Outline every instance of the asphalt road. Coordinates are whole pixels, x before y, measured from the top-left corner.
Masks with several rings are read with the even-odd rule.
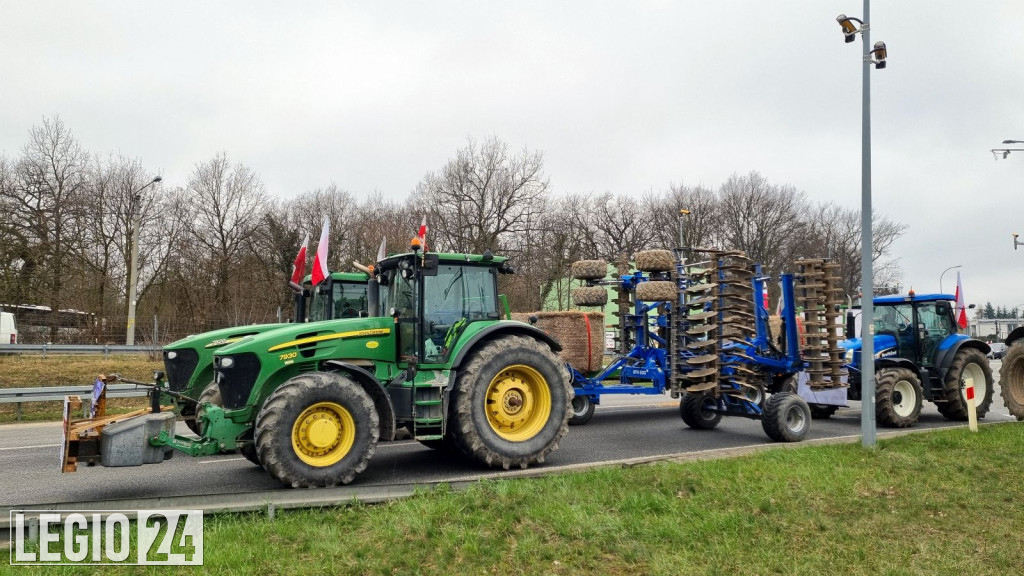
[[[0,507],[63,502],[71,503],[143,497],[236,493],[279,489],[281,485],[239,455],[224,455],[197,459],[178,454],[162,464],[125,468],[80,467],[77,473],[62,474],[58,471],[60,424],[50,423],[0,425]],[[542,468],[554,470],[566,467],[641,457],[661,456],[772,443],[763,431],[760,422],[737,417],[725,417],[716,429],[708,431],[689,430],[679,417],[678,404],[667,396],[607,396],[588,425],[571,427],[558,450],[551,454]],[[366,486],[464,480],[497,474],[457,459],[444,458],[414,441],[381,442],[367,470],[355,478],[355,485]],[[860,436],[860,405],[855,401],[828,420],[813,420],[808,439]],[[946,421],[929,402],[925,402],[917,429],[962,426],[967,423]],[[1002,403],[997,383],[990,412],[981,422],[1014,421]],[[991,362],[998,381],[999,361]],[[188,433],[179,422],[179,433]]]

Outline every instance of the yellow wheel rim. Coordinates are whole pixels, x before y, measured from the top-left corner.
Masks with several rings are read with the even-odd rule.
[[[495,376],[487,387],[484,399],[488,425],[503,439],[516,442],[529,440],[538,434],[549,420],[552,409],[551,393],[546,380],[536,369],[525,365],[513,365],[504,369]]]
[[[339,404],[332,402],[320,402],[305,409],[294,422],[292,432],[292,445],[295,452],[302,461],[314,467],[327,467],[339,462],[351,449],[355,440],[355,422],[349,411]]]

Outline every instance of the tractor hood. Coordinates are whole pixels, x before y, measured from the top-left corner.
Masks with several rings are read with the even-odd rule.
[[[218,349],[215,353],[216,357],[243,354],[256,354],[264,364],[280,362],[290,364],[327,358],[362,358],[393,349],[382,345],[386,341],[391,341],[395,321],[389,317],[343,319],[297,324],[289,324],[244,338]]]
[[[874,336],[874,348],[875,358],[879,358],[896,355],[897,345],[896,339],[892,335],[885,334]],[[847,351],[846,362],[849,364],[859,365],[862,347],[862,338],[852,338],[841,342],[840,345]]]
[[[164,346],[164,350],[177,350],[185,348],[197,349],[201,348],[210,349],[236,342],[247,336],[257,334],[282,327],[287,324],[255,324],[253,325],[230,327],[188,336]]]

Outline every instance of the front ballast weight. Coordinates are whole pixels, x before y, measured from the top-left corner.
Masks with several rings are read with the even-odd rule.
[[[680,397],[680,416],[689,427],[704,430],[716,427],[724,415],[760,419],[767,435],[775,441],[798,441],[807,436],[813,411],[803,396],[819,402],[845,405],[846,376],[835,340],[834,281],[828,273],[835,268],[824,260],[800,261],[801,274],[782,274],[782,336],[771,333],[768,311],[760,298],[767,279],[743,252],[697,249],[686,251],[651,250],[637,254],[637,272],[621,275],[613,282],[601,281],[601,289],[609,285],[629,298],[633,311],[624,316],[629,333],[619,337],[634,342],[633,347],[598,374],[589,376],[570,366],[575,394],[572,423],[579,424],[589,420],[603,393],[658,394],[668,390],[673,397]],[[801,349],[796,310],[798,298],[806,310],[810,347]],[[682,260],[684,253],[701,255],[693,263]],[[604,384],[618,372],[619,384]]]
[[[162,395],[175,396],[182,400],[194,401],[169,390],[165,385],[163,372],[156,370],[153,382],[142,382],[122,377],[118,374],[100,375],[96,380],[83,418],[72,418],[72,414],[86,407],[87,403],[80,397],[66,396],[64,400],[61,450],[60,454],[61,472],[76,472],[79,464],[90,466],[121,467],[160,463],[172,457],[175,449],[193,456],[210,455],[220,452],[222,442],[210,439],[200,441],[175,435],[175,424],[177,417],[172,406],[163,406],[160,402]],[[107,415],[107,384],[123,382],[149,389],[149,406],[132,412]],[[208,419],[223,419],[223,410],[218,407],[208,407]]]

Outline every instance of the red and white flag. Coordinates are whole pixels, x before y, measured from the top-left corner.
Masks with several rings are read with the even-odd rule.
[[[762,290],[763,308],[768,311],[770,304],[769,291],[767,283],[762,283]]]
[[[327,265],[329,230],[329,218],[325,218],[323,224],[322,231],[313,265],[311,282],[315,286],[328,277],[329,273]]]
[[[955,297],[955,310],[956,322],[961,329],[966,329],[968,326],[968,322],[963,291],[961,283],[960,273],[958,271],[957,276],[957,285]]]
[[[421,247],[424,253],[427,251],[427,246],[425,238],[428,229],[425,215],[424,214],[421,224],[419,228],[418,235],[421,243]]]
[[[307,233],[301,245],[297,255],[293,263],[293,269],[291,278],[291,282],[295,284],[300,285],[305,274],[309,236]]]
[[[379,247],[376,259],[378,263],[386,258],[386,237],[382,237],[382,241]]]

